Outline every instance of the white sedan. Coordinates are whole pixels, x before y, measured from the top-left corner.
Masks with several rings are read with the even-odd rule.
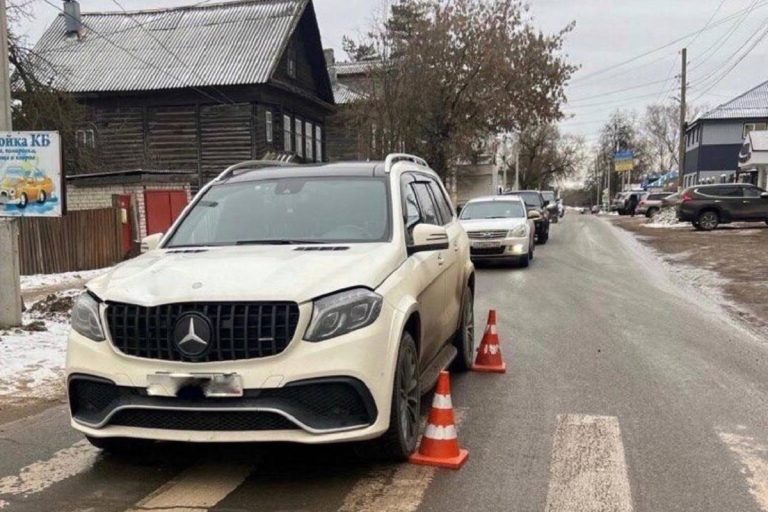
[[[534,256],[534,240],[535,232],[534,221],[530,218],[524,200],[514,195],[482,197],[470,200],[462,209],[459,220],[470,238],[470,255],[473,260],[501,260],[517,262],[521,267],[527,267]],[[530,215],[538,215],[534,211]]]

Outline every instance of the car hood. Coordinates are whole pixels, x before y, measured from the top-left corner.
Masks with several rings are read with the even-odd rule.
[[[6,177],[0,180],[0,188],[11,188],[15,187],[21,183],[21,179],[19,178],[12,178]]]
[[[155,250],[119,265],[107,273],[89,282],[86,287],[103,300],[149,306],[182,302],[209,301],[293,301],[301,303],[338,290],[360,286],[376,289],[401,263],[405,257],[393,243],[350,244],[343,250],[315,250],[326,246],[249,246],[208,248],[201,251]]]
[[[467,232],[491,230],[496,230],[511,229],[522,224],[526,224],[526,219],[522,218],[507,218],[503,219],[482,219],[460,220],[461,224]]]

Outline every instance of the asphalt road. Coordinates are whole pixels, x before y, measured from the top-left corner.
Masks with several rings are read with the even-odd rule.
[[[530,269],[485,267],[478,269],[477,325],[483,327],[487,308],[497,308],[502,347],[509,368],[505,375],[465,374],[453,380],[453,402],[457,409],[460,442],[471,452],[468,463],[458,472],[407,465],[379,465],[359,460],[349,446],[308,447],[284,445],[214,446],[167,446],[126,458],[100,455],[69,429],[65,409],[57,406],[36,416],[0,426],[0,510],[37,511],[340,511],[349,512],[478,510],[487,511],[768,511],[768,340],[760,340],[726,318],[696,294],[671,282],[655,260],[604,220],[570,213],[560,224],[553,226],[549,244],[538,248]]]

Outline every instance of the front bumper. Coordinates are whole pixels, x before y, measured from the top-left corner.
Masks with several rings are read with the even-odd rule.
[[[526,237],[510,237],[498,241],[498,245],[492,245],[495,241],[482,242],[486,246],[479,247],[477,243],[471,243],[470,248],[470,255],[473,260],[501,259],[512,258],[519,258],[527,254],[530,249],[530,240]]]
[[[404,315],[385,302],[378,320],[366,328],[317,344],[301,340],[312,312],[310,304],[300,306],[300,318],[294,338],[285,350],[278,355],[254,359],[208,363],[189,363],[132,357],[119,352],[110,341],[94,342],[73,331],[70,336],[67,357],[67,371],[70,408],[73,428],[93,437],[125,437],[188,442],[231,442],[286,441],[312,444],[371,439],[381,435],[388,429],[395,360]],[[235,398],[207,398],[197,389],[179,391],[177,396],[149,396],[150,377],[160,373],[238,374],[242,380],[243,396]],[[103,387],[96,404],[87,405],[77,387],[80,381],[100,382]]]
[[[10,204],[15,205],[19,204],[21,201],[20,197],[13,196],[13,198],[7,190],[0,190],[0,205]]]

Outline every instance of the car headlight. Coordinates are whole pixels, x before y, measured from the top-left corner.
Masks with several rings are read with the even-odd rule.
[[[336,337],[367,326],[374,322],[380,314],[383,298],[378,294],[367,289],[357,288],[324,297],[314,301],[312,318],[304,339],[313,342],[321,341]]]
[[[513,237],[515,238],[524,237],[526,233],[526,225],[522,224],[515,227],[508,232],[508,237]]]
[[[78,298],[73,307],[71,317],[71,325],[74,330],[80,334],[94,341],[105,341],[104,332],[102,328],[99,313],[99,305],[96,299],[88,292],[84,292]]]

